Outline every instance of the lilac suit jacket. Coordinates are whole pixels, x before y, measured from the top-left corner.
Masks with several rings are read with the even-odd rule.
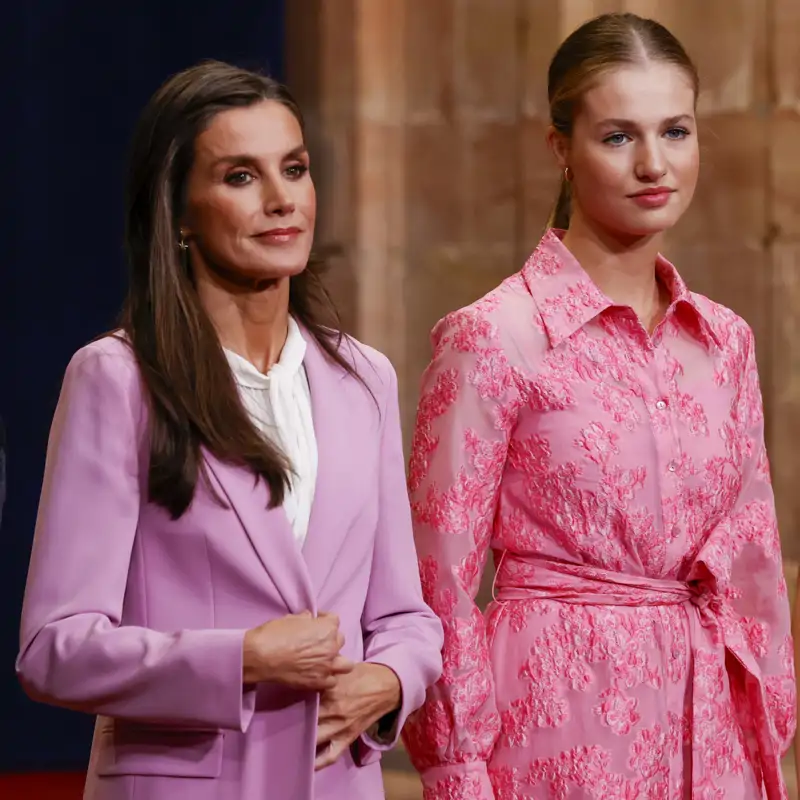
[[[422,600],[405,479],[395,376],[388,359],[363,345],[346,348],[378,402],[357,381],[328,359],[309,335],[306,359],[319,452],[318,479],[307,539],[301,552],[282,508],[268,509],[268,489],[249,472],[205,455],[211,487],[227,505],[221,505],[201,480],[190,509],[178,521],[146,500],[148,452],[147,405],[135,360],[124,342],[110,336],[81,349],[69,364],[52,428],[23,612],[18,674],[25,689],[34,699],[98,715],[85,794],[86,800],[369,800],[383,797],[378,751],[388,748],[364,737],[333,766],[313,773],[319,695],[268,684],[242,686],[242,647],[245,630],[289,613],[327,611],[340,615],[345,657],[388,665],[399,677],[403,691],[398,730],[441,673],[442,626]]]

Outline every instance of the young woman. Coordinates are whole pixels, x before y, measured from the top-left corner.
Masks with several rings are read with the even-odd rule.
[[[406,730],[405,740],[426,785],[426,798],[604,800],[643,798],[751,800],[786,796],[779,765],[795,730],[793,660],[788,607],[763,436],[762,408],[751,330],[733,312],[688,290],[673,266],[659,254],[664,235],[685,213],[695,189],[699,163],[696,119],[697,72],[678,41],[659,23],[620,13],[585,23],[562,44],[549,67],[550,143],[565,177],[554,223],[524,267],[481,300],[446,317],[433,332],[434,356],[424,380],[411,463],[410,484],[424,595],[445,624],[444,674]],[[484,617],[474,603],[489,548],[497,566],[493,602]]]
[[[130,171],[126,241],[133,273],[123,329],[78,351],[68,367],[51,437],[24,607],[18,673],[27,691],[36,699],[98,715],[85,798],[89,800],[260,800],[269,797],[297,800],[384,797],[378,753],[392,745],[406,717],[440,673],[441,624],[421,599],[403,462],[395,374],[386,358],[338,332],[330,315],[323,315],[321,283],[309,260],[315,221],[315,198],[299,110],[285,88],[266,78],[220,63],[206,63],[174,77],[153,97],[136,130]]]

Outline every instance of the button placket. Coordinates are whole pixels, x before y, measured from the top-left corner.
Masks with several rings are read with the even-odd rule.
[[[654,350],[653,366],[654,372],[654,384],[656,399],[652,406],[659,417],[658,423],[655,427],[654,434],[664,474],[671,475],[676,475],[680,461],[680,439],[675,426],[675,421],[669,411],[671,404],[668,390],[665,384],[664,373],[665,372],[663,341]]]

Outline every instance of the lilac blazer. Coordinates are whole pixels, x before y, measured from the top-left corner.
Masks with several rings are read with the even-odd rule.
[[[442,626],[422,600],[412,533],[401,443],[395,372],[385,357],[362,344],[347,349],[378,402],[357,381],[328,359],[309,335],[305,367],[310,384],[319,456],[318,480],[307,540],[301,552],[282,508],[268,510],[268,489],[249,472],[205,455],[210,483],[228,507],[221,506],[201,480],[190,509],[177,521],[147,500],[147,406],[134,357],[122,341],[110,336],[81,349],[69,364],[52,428],[23,612],[18,675],[27,692],[38,700],[98,715],[84,799],[89,800],[371,800],[384,797],[379,761],[381,746],[364,736],[333,767],[313,772],[319,695],[268,684],[242,686],[242,647],[245,630],[289,613],[327,611],[340,615],[345,657],[388,665],[401,679],[402,699],[398,730],[441,673]]]

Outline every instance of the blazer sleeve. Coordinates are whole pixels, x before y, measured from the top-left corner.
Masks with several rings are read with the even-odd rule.
[[[445,634],[443,676],[429,692],[423,708],[413,716],[402,735],[413,763],[421,774],[427,799],[434,800],[468,796],[477,800],[494,797],[486,766],[501,730],[484,618],[475,602],[492,537],[494,519],[509,442],[520,395],[515,369],[509,364],[497,327],[473,307],[451,314],[433,330],[434,357],[425,374],[412,449],[410,483],[415,535],[419,555],[424,597],[442,620]]]
[[[244,630],[183,630],[164,632],[121,624],[130,560],[136,534],[141,498],[140,449],[143,402],[136,362],[126,353],[104,351],[102,341],[77,353],[67,370],[50,435],[42,490],[22,614],[21,647],[16,666],[20,682],[33,699],[84,712],[159,724],[204,728],[246,729],[254,709],[254,691],[242,691],[242,651]]]
[[[791,746],[796,726],[796,692],[791,617],[764,435],[764,416],[752,331],[746,326],[744,336],[744,368],[740,378],[740,388],[736,411],[738,425],[743,432],[741,438],[743,468],[741,489],[730,520],[734,554],[731,569],[731,600],[749,648],[760,667],[766,690],[770,732],[780,753],[785,754]]]
[[[409,714],[423,703],[427,687],[434,683],[441,673],[442,626],[439,620],[423,600],[412,529],[401,432],[396,374],[386,359],[384,365],[388,377],[385,403],[382,410],[379,474],[379,513],[369,585],[362,617],[362,626],[365,636],[365,661],[388,666],[399,677],[402,694],[401,706],[393,722],[379,739],[368,734],[361,735],[358,763],[367,764],[377,759],[379,752],[393,747]]]

